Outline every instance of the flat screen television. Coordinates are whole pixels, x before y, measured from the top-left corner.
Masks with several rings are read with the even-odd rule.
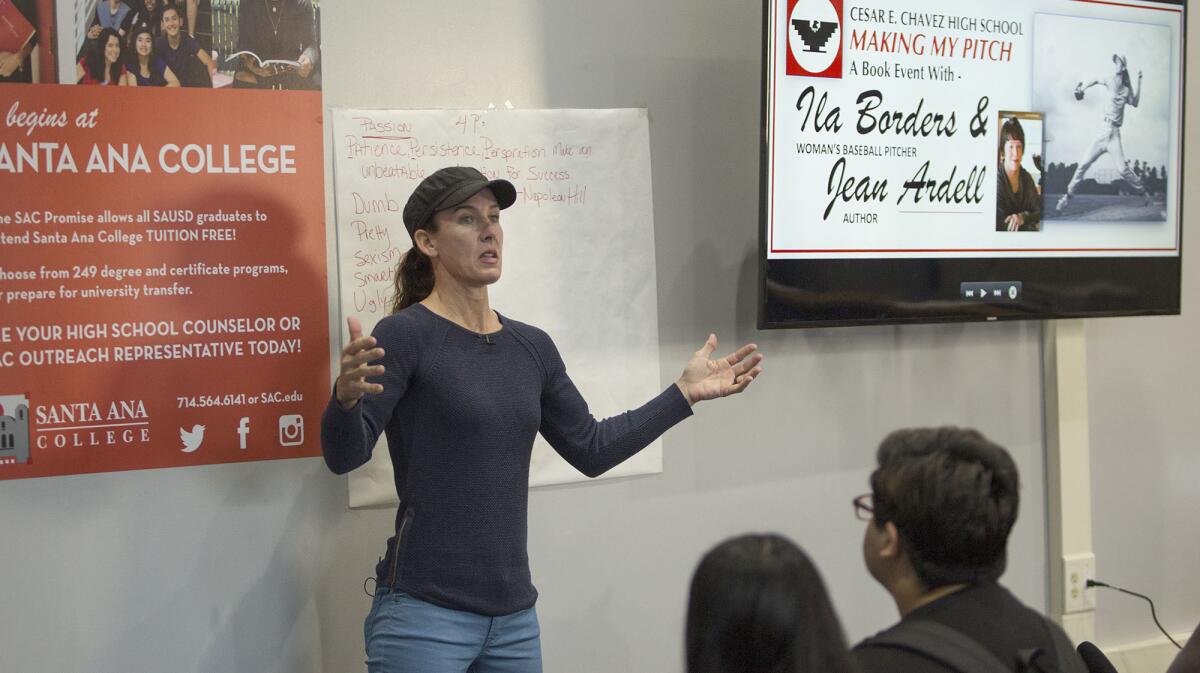
[[[1007,0],[998,3],[944,0],[764,0],[759,328],[1168,314],[1180,312],[1186,3],[1181,1],[1099,0]]]

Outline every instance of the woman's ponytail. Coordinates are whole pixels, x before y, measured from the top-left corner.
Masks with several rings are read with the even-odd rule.
[[[402,257],[397,267],[394,279],[394,297],[392,309],[392,313],[396,313],[412,305],[421,301],[430,295],[434,286],[434,274],[431,259],[426,255],[415,245]]]

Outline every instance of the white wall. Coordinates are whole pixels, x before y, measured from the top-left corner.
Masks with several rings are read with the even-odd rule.
[[[757,2],[524,0],[497,2],[325,2],[325,101],[331,106],[472,107],[507,101],[522,107],[649,107],[651,118],[663,385],[712,329],[729,345],[755,339],[767,354],[767,373],[741,398],[707,405],[665,438],[666,472],[661,476],[541,490],[531,493],[530,548],[543,628],[547,671],[660,673],[680,670],[684,601],[690,572],[701,552],[725,536],[752,529],[782,530],[808,548],[822,569],[853,639],[893,622],[895,608],[860,566],[861,525],[851,516],[850,499],[864,490],[876,442],[896,426],[953,422],[978,427],[1013,451],[1024,473],[1023,514],[1014,533],[1007,583],[1032,605],[1045,606],[1046,576],[1038,324],[960,325],[758,333],[754,328],[758,152],[760,10]],[[392,525],[391,511],[347,512],[345,480],[327,473],[318,458],[294,461],[124,473],[0,483],[0,573],[0,665],[5,671],[117,673],[155,671],[361,671],[361,624],[369,602],[361,588]],[[1112,321],[1110,330],[1149,330],[1153,321]],[[1108,360],[1095,363],[1093,400],[1110,367]],[[1171,435],[1181,460],[1188,435]],[[1184,406],[1197,395],[1175,385]],[[1182,583],[1187,568],[1171,567]]]
[[[1185,251],[1182,316],[1160,318],[1096,320],[1087,324],[1094,539],[1098,579],[1153,597],[1161,623],[1178,640],[1191,634],[1200,620],[1200,445],[1200,287],[1200,249],[1195,226],[1200,216],[1200,48],[1194,46],[1200,33],[1200,13],[1193,7],[1189,22],[1188,88],[1186,106],[1188,125],[1186,130]],[[1145,601],[1113,592],[1097,593],[1096,635],[1098,642],[1109,648],[1163,637],[1154,625]]]

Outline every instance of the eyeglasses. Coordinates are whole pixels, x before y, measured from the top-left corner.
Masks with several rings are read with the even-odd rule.
[[[874,511],[872,494],[868,493],[857,496],[853,500],[854,513],[857,519],[863,521],[871,521],[874,516]]]

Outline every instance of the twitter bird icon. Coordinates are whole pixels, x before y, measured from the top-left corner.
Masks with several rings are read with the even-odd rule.
[[[180,437],[183,444],[182,452],[189,453],[196,451],[202,444],[205,430],[205,426],[201,425],[194,425],[190,431],[180,428]]]

